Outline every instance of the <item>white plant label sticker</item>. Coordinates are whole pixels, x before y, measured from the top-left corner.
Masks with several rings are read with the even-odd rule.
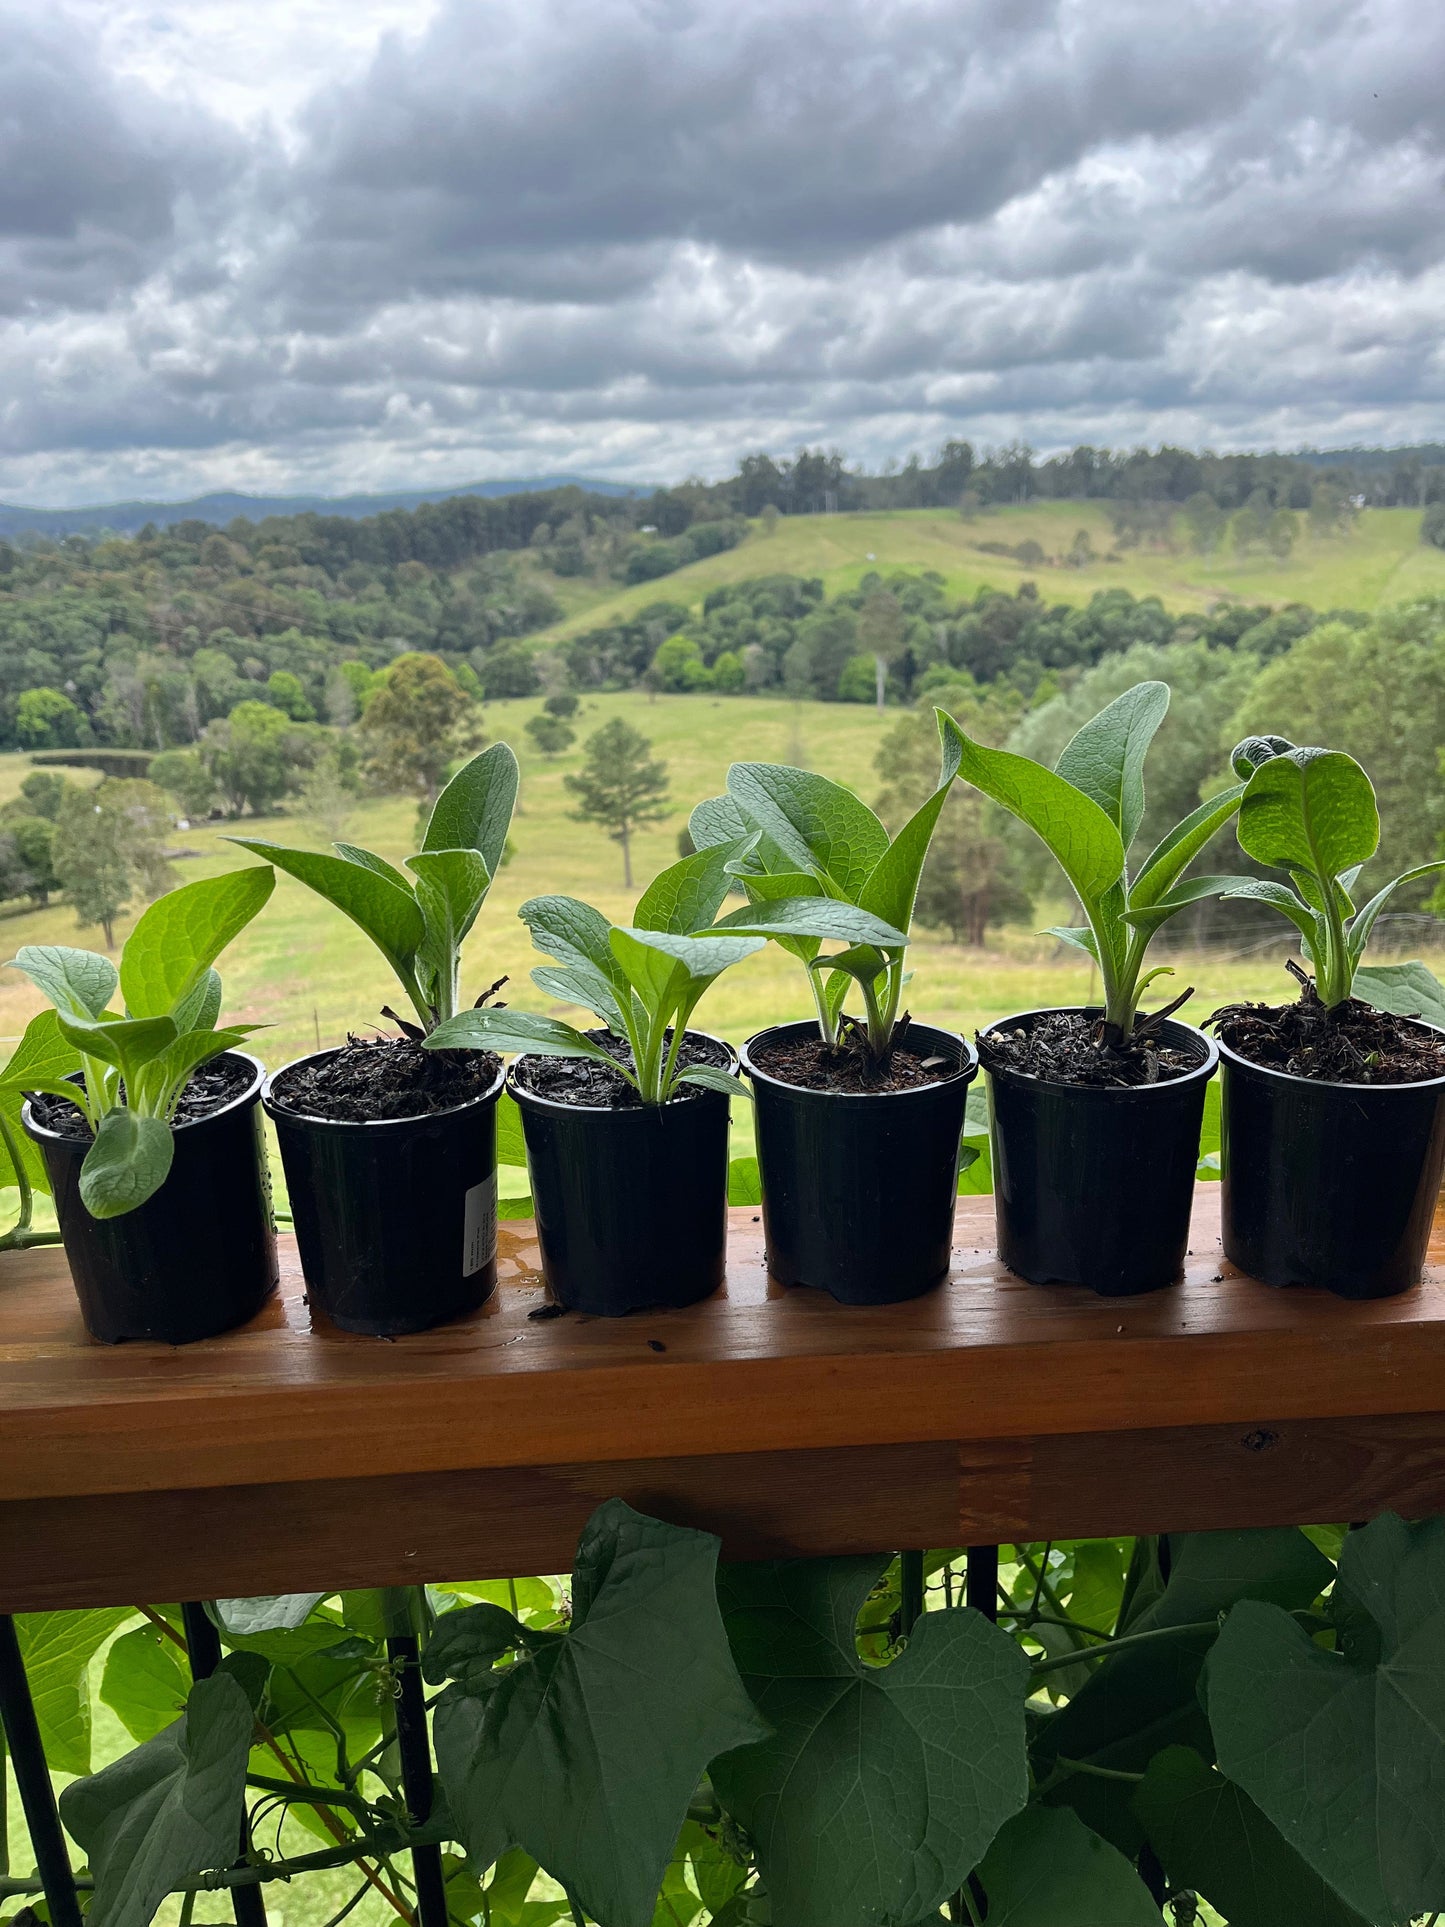
[[[464,1204],[463,1277],[470,1277],[494,1259],[497,1243],[497,1178],[494,1170],[482,1181],[466,1190]]]

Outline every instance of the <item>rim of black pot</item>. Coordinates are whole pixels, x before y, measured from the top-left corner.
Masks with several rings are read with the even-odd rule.
[[[489,1087],[459,1104],[406,1117],[368,1120],[346,1120],[324,1117],[275,1102],[272,1093],[275,1081],[296,1066],[335,1056],[344,1047],[337,1046],[296,1059],[267,1075],[261,1090],[261,1101],[267,1115],[278,1123],[300,1123],[312,1127],[341,1133],[403,1131],[422,1123],[443,1120],[494,1100],[501,1093],[505,1080],[505,1068],[500,1064]]]
[[[529,1060],[539,1061],[544,1053],[519,1053],[506,1071],[506,1088],[517,1103],[566,1116],[580,1114],[645,1120],[654,1115],[660,1115],[676,1103],[707,1094],[704,1086],[688,1086],[674,1093],[663,1106],[643,1105],[620,1107],[571,1103],[534,1092],[517,1082],[515,1075],[518,1066]],[[739,1054],[735,1047],[713,1034],[690,1028],[683,1035],[702,1039],[721,1046],[728,1054],[729,1063],[716,1068],[737,1070]]]
[[[1026,1088],[1066,1091],[1088,1100],[1109,1100],[1124,1097],[1146,1097],[1177,1090],[1197,1079],[1206,1081],[1218,1067],[1221,1051],[1217,1042],[1200,1029],[1173,1017],[1165,1020],[1165,1028],[1185,1032],[1202,1046],[1205,1054],[1201,1063],[1178,1075],[1150,1084],[1110,1086],[1090,1086],[1037,1077],[1010,1067],[997,1068],[986,1063],[982,1067],[990,1077]],[[1099,1006],[1051,1006],[1017,1012],[991,1022],[982,1033],[985,1038],[995,1031],[1030,1019],[1062,1012],[1081,1015],[1103,1015]]]
[[[1435,1077],[1398,1082],[1368,1083],[1311,1078],[1256,1062],[1220,1040],[1216,1045],[1220,1058],[1245,1070],[1269,1078],[1275,1078],[1315,1090],[1375,1094],[1393,1091],[1410,1092],[1430,1089],[1445,1084],[1445,1071]],[[1433,1025],[1421,1018],[1410,1019],[1445,1040],[1445,1027]]]
[[[979,1066],[979,1056],[976,1048],[967,1037],[938,1025],[923,1023],[910,1027],[910,1036],[917,1030],[928,1030],[959,1045],[964,1055],[954,1075],[930,1084],[899,1090],[868,1092],[842,1092],[821,1090],[785,1079],[755,1064],[751,1055],[753,1048],[767,1038],[798,1029],[817,1030],[816,1018],[805,1018],[771,1026],[748,1039],[739,1052],[740,1063],[747,1075],[781,1090],[798,1092],[811,1098],[844,1104],[872,1104],[885,1100],[921,1098],[951,1085]]]
[[[223,1105],[202,1117],[183,1120],[172,1125],[173,1132],[177,1134],[224,1118],[238,1108],[255,1100],[258,1092],[263,1092],[268,1079],[263,1062],[250,1053],[238,1050],[227,1050],[208,1062],[217,1062],[226,1059],[240,1060],[250,1065],[253,1075],[247,1087]],[[37,1141],[45,1139],[64,1144],[77,1144],[87,1141],[75,1135],[59,1132],[39,1122],[34,1116],[31,1101],[27,1096],[21,1111],[23,1128]],[[80,1082],[81,1073],[74,1073],[68,1081]]]

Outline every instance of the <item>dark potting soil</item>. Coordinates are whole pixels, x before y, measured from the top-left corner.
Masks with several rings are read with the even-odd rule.
[[[198,1121],[217,1112],[236,1099],[252,1081],[255,1074],[253,1066],[226,1053],[192,1074],[181,1096],[174,1121],[177,1128]],[[40,1124],[68,1138],[89,1139],[92,1133],[82,1111],[69,1100],[46,1093],[38,1093],[31,1097],[32,1112]]]
[[[1405,1084],[1445,1076],[1445,1038],[1420,1022],[1383,1012],[1353,997],[1330,1010],[1319,999],[1312,979],[1306,979],[1298,1002],[1282,1006],[1246,1003],[1222,1007],[1208,1019],[1224,1044],[1254,1064],[1314,1080],[1365,1085]]]
[[[640,1107],[641,1099],[621,1075],[592,1060],[536,1056],[519,1059],[514,1070],[517,1081],[524,1090],[557,1102],[582,1107],[623,1110]],[[732,1060],[726,1046],[715,1039],[689,1031],[679,1047],[678,1062],[683,1067],[706,1064],[727,1068]],[[634,1060],[628,1040],[603,1030],[592,1030],[585,1034],[630,1069]],[[698,1093],[696,1087],[682,1085],[669,1102],[682,1101]]]
[[[347,1045],[325,1058],[305,1060],[278,1074],[271,1087],[271,1101],[282,1110],[333,1121],[362,1123],[417,1118],[452,1110],[485,1093],[495,1081],[500,1060],[489,1051],[432,1051],[407,1038],[351,1039]]]
[[[965,1068],[952,1057],[903,1043],[896,1044],[886,1067],[876,1069],[860,1050],[843,1045],[830,1049],[818,1035],[795,1039],[777,1040],[752,1054],[760,1070],[788,1084],[825,1093],[853,1095],[873,1095],[922,1088],[951,1080]]]
[[[1077,1011],[1048,1011],[1029,1026],[977,1034],[981,1061],[986,1069],[1005,1069],[1047,1082],[1084,1088],[1129,1088],[1175,1080],[1198,1068],[1202,1060],[1198,1049],[1168,1043],[1149,1027],[1147,1018],[1121,1046],[1105,1038],[1098,1016]]]

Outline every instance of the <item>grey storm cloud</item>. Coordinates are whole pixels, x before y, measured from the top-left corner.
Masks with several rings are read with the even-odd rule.
[[[219,0],[135,11],[135,0],[0,1],[0,494],[72,496],[121,480],[356,484],[568,464],[651,479],[727,466],[747,447],[822,438],[874,459],[956,433],[1057,442],[1169,437],[1230,445],[1445,434],[1445,369],[1438,318],[1445,295],[1445,11],[1389,0],[752,0],[441,0],[414,30],[378,29],[368,55],[277,108],[263,59],[248,76],[255,111],[236,113],[226,25],[286,0]],[[187,81],[108,57],[96,22],[129,7],[138,33],[189,34]],[[205,31],[218,35],[207,91]]]

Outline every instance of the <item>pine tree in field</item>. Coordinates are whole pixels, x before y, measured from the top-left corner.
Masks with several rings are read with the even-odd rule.
[[[596,823],[622,847],[625,888],[633,887],[629,840],[636,828],[660,821],[667,813],[667,765],[650,757],[652,743],[618,717],[611,720],[585,741],[582,769],[563,778],[566,788],[579,800],[572,819]]]

